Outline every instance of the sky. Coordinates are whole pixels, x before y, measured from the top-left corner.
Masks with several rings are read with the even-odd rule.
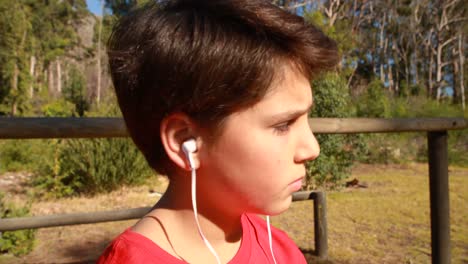
[[[86,0],[87,5],[89,10],[93,13],[97,15],[101,15],[101,11],[100,2],[99,0]]]

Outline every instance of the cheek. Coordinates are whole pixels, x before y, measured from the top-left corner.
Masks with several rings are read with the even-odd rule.
[[[268,170],[282,164],[282,154],[284,150],[280,143],[273,138],[268,135],[264,135],[267,133],[259,133],[256,135],[251,135],[242,140],[236,142],[236,146],[231,153],[233,157],[241,164],[247,165],[252,168]]]
[[[239,185],[242,185],[242,181],[247,181],[251,183],[251,187],[258,189],[259,188],[271,189],[277,187],[280,182],[279,181],[285,173],[287,165],[287,161],[285,158],[286,149],[281,144],[264,135],[261,137],[253,137],[249,142],[239,146],[249,146],[247,147],[234,148],[230,156],[232,160],[229,165],[231,174],[230,177],[235,177],[234,181],[238,182]]]

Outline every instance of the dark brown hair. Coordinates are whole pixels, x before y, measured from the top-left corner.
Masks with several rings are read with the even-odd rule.
[[[119,104],[129,132],[132,138],[153,168],[164,173],[164,164],[167,160],[159,135],[159,126],[162,119],[167,115],[174,112],[183,112],[192,118],[202,126],[211,128],[214,133],[221,128],[222,121],[232,112],[254,104],[262,99],[283,64],[291,63],[306,76],[312,76],[322,70],[332,68],[338,61],[336,44],[315,27],[305,22],[303,18],[292,14],[274,5],[269,0],[176,0],[149,4],[134,11],[120,20],[115,27],[109,41],[108,53],[111,73]]]

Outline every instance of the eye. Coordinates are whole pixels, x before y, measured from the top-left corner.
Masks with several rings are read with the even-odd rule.
[[[295,121],[293,120],[288,120],[290,121],[280,123],[276,125],[273,127],[275,132],[275,133],[280,134],[284,134],[288,132],[292,123]]]

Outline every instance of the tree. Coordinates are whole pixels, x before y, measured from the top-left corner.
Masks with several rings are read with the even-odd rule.
[[[323,134],[316,135],[321,147],[321,152],[318,158],[311,162],[307,163],[307,188],[314,189],[318,186],[330,187],[332,188],[338,186],[349,174],[354,161],[362,149],[362,143],[359,136],[351,135],[338,135]],[[311,113],[311,117],[329,117],[338,118],[351,116],[351,107],[346,80],[341,76],[335,73],[329,73],[321,76],[312,82],[312,87],[314,95],[314,107]],[[311,124],[312,130],[315,125]]]
[[[89,110],[89,104],[86,99],[85,92],[86,88],[86,84],[82,74],[77,68],[76,66],[72,66],[68,72],[68,77],[64,89],[64,96],[66,100],[74,104],[75,108],[75,112],[78,116],[83,117],[85,112]]]
[[[101,6],[102,15],[99,19],[98,40],[97,53],[97,80],[96,101],[96,102],[99,106],[101,95],[101,78],[102,74],[101,65],[101,57],[102,57],[101,53],[102,33],[103,22],[105,13],[103,12],[105,11],[104,6],[104,1],[100,0]]]
[[[0,41],[0,95],[0,105],[1,103],[0,113],[4,114],[9,113],[12,117],[25,109],[26,99],[26,87],[28,87],[29,77],[25,70],[27,67],[27,60],[28,44],[31,32],[31,24],[29,20],[29,11],[26,7],[15,1],[0,0],[0,33],[2,37]]]
[[[160,1],[158,0],[105,0],[105,4],[106,8],[110,9],[114,15],[119,16],[125,15],[126,14],[131,10],[136,7],[147,3],[150,1]]]

